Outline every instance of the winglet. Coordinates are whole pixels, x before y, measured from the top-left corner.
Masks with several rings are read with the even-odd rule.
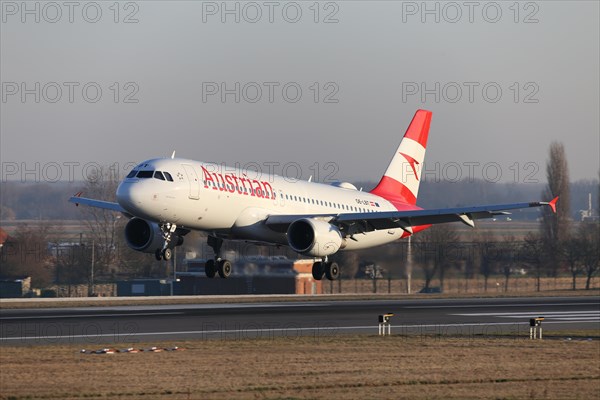
[[[74,199],[76,197],[82,197],[80,196],[84,193],[81,191],[73,195]],[[80,206],[79,205],[79,203],[75,202],[76,207]]]
[[[554,214],[555,212],[556,214],[556,204],[557,202],[559,197],[558,196],[548,203],[548,204],[551,208]]]

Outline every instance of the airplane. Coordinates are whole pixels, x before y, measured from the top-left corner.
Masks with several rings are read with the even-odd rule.
[[[382,245],[415,234],[435,224],[459,221],[474,228],[474,220],[510,214],[509,210],[547,206],[555,213],[558,197],[549,202],[533,202],[424,210],[416,205],[432,114],[426,110],[417,110],[410,124],[378,185],[368,193],[347,182],[325,184],[308,181],[292,181],[288,178],[271,174],[260,174],[238,168],[224,169],[216,164],[172,157],[147,160],[134,167],[118,186],[116,193],[117,203],[81,197],[81,192],[69,198],[69,202],[123,213],[129,220],[125,228],[125,237],[128,245],[135,250],[154,254],[157,259],[171,260],[173,249],[183,243],[183,237],[192,230],[204,231],[208,234],[207,243],[214,252],[214,258],[205,262],[205,275],[211,279],[218,273],[221,278],[228,278],[232,272],[232,262],[221,257],[221,248],[224,240],[234,240],[289,247],[299,255],[313,257],[312,275],[317,280],[323,279],[336,280],[340,274],[340,267],[328,257],[340,251],[362,249]]]

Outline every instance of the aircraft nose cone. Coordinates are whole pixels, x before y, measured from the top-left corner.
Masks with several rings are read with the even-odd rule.
[[[143,196],[141,196],[140,190],[136,186],[136,182],[122,182],[117,189],[116,195],[118,203],[125,209],[130,212],[133,212],[141,206],[143,205]]]

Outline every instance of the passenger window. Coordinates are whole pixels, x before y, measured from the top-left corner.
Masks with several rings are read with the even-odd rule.
[[[164,181],[165,179],[162,173],[163,172],[157,171],[155,171],[154,176],[155,179],[163,180]]]
[[[174,181],[170,173],[166,172],[163,172],[164,175],[167,181],[173,182]]]
[[[137,170],[134,170],[130,171],[128,175],[127,174],[126,178],[131,178],[135,177],[135,176],[138,171]]]
[[[139,171],[136,176],[139,178],[152,178],[153,176],[154,171]]]

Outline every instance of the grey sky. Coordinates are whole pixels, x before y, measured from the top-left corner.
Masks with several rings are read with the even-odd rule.
[[[121,2],[116,16],[114,1],[74,2],[71,24],[68,8],[61,3],[26,2],[39,15],[23,13],[22,2],[2,1],[1,50],[1,143],[2,179],[55,179],[57,164],[64,180],[72,170],[77,180],[84,172],[86,163],[125,165],[153,157],[170,155],[174,149],[180,157],[231,164],[256,162],[267,172],[266,162],[279,162],[273,172],[296,175],[296,167],[283,168],[293,162],[301,166],[304,179],[318,171],[320,180],[332,172],[337,179],[378,180],[416,108],[427,108],[434,112],[426,162],[428,177],[456,179],[457,175],[507,182],[545,181],[544,163],[552,140],[565,143],[572,179],[597,178],[600,165],[599,5],[598,1],[472,2],[470,9],[461,2],[429,2],[426,7],[439,13],[423,13],[422,2],[385,1],[315,2],[228,2],[232,10],[238,6],[240,22],[236,24],[234,14],[222,14],[222,2],[160,1]],[[222,82],[234,92],[237,81],[241,89],[221,99]],[[98,101],[92,102],[97,87],[103,91]],[[103,13],[97,23],[91,23],[98,9]],[[297,87],[303,91],[297,102],[293,102]],[[292,24],[298,9],[303,13],[297,22]],[[69,102],[69,87],[73,88],[73,103]],[[273,88],[273,102],[269,102],[269,88]],[[263,95],[254,102],[259,86]],[[81,89],[88,83],[87,99]],[[23,83],[31,92],[23,96]],[[56,86],[63,92],[57,101]],[[138,22],[124,23],[126,16]],[[429,90],[423,100],[421,88]]]

